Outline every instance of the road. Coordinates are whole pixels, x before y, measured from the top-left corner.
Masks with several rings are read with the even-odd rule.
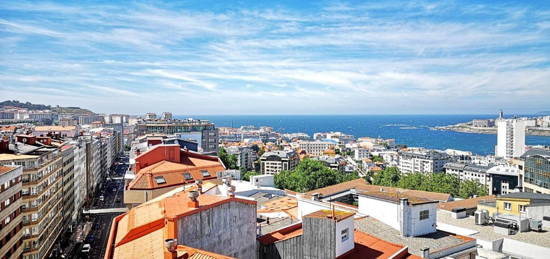
[[[121,213],[105,213],[103,214],[91,214],[83,216],[84,220],[79,224],[82,228],[87,222],[91,222],[92,226],[90,231],[83,243],[78,243],[72,242],[65,251],[66,258],[103,258],[105,253],[109,232],[113,218]],[[124,184],[123,177],[128,167],[128,156],[122,156],[117,159],[115,164],[101,184],[101,188],[97,190],[90,207],[85,209],[95,209],[118,208],[124,207],[123,200],[123,186]],[[91,244],[91,249],[89,253],[79,253],[83,244]],[[99,198],[103,195],[103,199]]]

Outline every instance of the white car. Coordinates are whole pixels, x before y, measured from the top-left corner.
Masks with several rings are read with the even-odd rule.
[[[91,245],[89,244],[84,244],[81,250],[82,253],[89,253],[91,249]]]

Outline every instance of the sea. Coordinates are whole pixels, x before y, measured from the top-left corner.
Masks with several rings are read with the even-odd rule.
[[[486,119],[495,118],[495,115],[180,115],[175,117],[180,119],[189,118],[209,120],[219,127],[262,126],[271,126],[276,132],[287,133],[303,132],[313,137],[313,133],[320,132],[338,131],[358,137],[372,137],[391,138],[395,139],[397,144],[402,144],[411,147],[422,147],[441,150],[450,149],[469,151],[481,155],[494,154],[496,142],[496,135],[490,134],[465,133],[450,131],[432,130],[431,127],[438,126],[445,126],[470,121],[474,119]],[[542,136],[526,136],[526,145],[545,145],[550,146],[550,137]]]

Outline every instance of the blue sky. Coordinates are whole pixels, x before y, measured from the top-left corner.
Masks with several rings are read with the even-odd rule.
[[[176,1],[119,2],[111,1],[70,3],[10,1],[1,0],[0,8],[0,99],[14,99],[55,105],[80,106],[99,112],[121,112],[133,114],[168,111],[178,114],[412,114],[494,113],[501,108],[510,113],[530,113],[550,109],[550,3],[546,1],[354,1]]]

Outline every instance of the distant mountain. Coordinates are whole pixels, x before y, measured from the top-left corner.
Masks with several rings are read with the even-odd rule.
[[[94,114],[92,111],[78,107],[61,107],[59,106],[53,107],[50,105],[39,104],[35,104],[28,102],[23,103],[16,100],[6,100],[8,101],[4,101],[0,102],[0,108],[11,106],[10,107],[24,108],[30,110],[51,110],[55,111],[59,113],[65,113],[86,114]]]

